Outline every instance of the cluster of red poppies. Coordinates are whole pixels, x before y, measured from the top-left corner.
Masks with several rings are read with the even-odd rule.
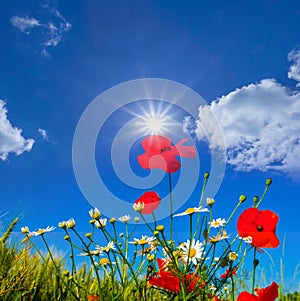
[[[145,138],[142,142],[142,146],[146,152],[138,157],[138,161],[141,166],[146,169],[160,168],[169,173],[174,173],[181,167],[180,163],[176,157],[178,156],[192,158],[196,156],[196,150],[194,146],[182,146],[188,139],[184,139],[174,146],[171,146],[172,142],[170,138],[158,135],[152,135]],[[279,245],[279,241],[276,235],[276,228],[278,220],[278,216],[273,212],[269,210],[259,210],[256,207],[247,209],[238,217],[237,228],[239,234],[242,238],[251,237],[252,241],[252,246],[256,248],[274,248]],[[184,283],[187,294],[199,286],[200,277],[196,274],[191,273],[186,275],[181,279],[172,272],[165,269],[162,259],[157,259],[159,270],[155,275],[149,278],[150,284],[161,288],[171,292],[180,292],[182,283]],[[264,289],[257,290],[257,296],[244,292],[239,295],[237,301],[272,301],[276,299],[278,295],[278,285],[272,282],[272,285]],[[140,203],[144,204],[143,214],[149,214],[159,207],[160,201],[160,197],[154,192],[146,192],[140,198],[135,201],[135,204]],[[221,275],[222,279],[236,275],[236,269],[234,268]],[[205,281],[199,287],[205,286]],[[216,295],[213,300],[219,300]]]
[[[196,155],[196,150],[194,146],[182,146],[188,139],[184,139],[174,146],[170,138],[158,135],[151,135],[142,140],[142,146],[146,153],[138,156],[138,162],[142,168],[149,169],[157,168],[162,169],[170,174],[178,171],[181,165],[176,157],[181,157],[194,158]],[[279,245],[279,241],[276,235],[276,228],[278,221],[278,216],[273,212],[269,210],[259,210],[255,207],[244,210],[239,217],[237,223],[237,231],[242,238],[251,238],[251,244],[255,249],[262,248],[274,248]],[[204,288],[208,285],[197,273],[188,273],[180,276],[169,268],[163,259],[157,258],[159,270],[155,273],[148,277],[149,284],[155,286],[172,293],[180,293],[183,286],[186,293],[194,292]],[[265,288],[255,290],[256,295],[245,292],[239,294],[237,301],[274,301],[278,296],[278,286],[274,281],[271,285]],[[133,203],[138,204],[143,204],[141,214],[150,214],[159,207],[161,199],[157,193],[153,191],[147,191]],[[221,275],[221,279],[226,279],[236,275],[236,267],[227,269],[225,273]],[[208,296],[212,300],[217,301],[221,301],[218,296],[213,294]],[[89,300],[100,300],[99,296],[89,296]]]

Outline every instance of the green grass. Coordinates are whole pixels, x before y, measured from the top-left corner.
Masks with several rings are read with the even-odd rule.
[[[8,243],[8,239],[17,222],[17,218],[10,225],[0,240],[0,300],[6,301],[29,300],[33,301],[38,300],[69,301],[76,300],[88,300],[88,295],[95,295],[98,290],[98,283],[92,268],[84,263],[72,276],[66,268],[63,259],[57,258],[52,261],[49,254],[43,258],[33,250],[29,243],[25,244],[20,248],[16,244],[12,245]],[[141,290],[138,290],[132,281],[125,282],[123,286],[114,279],[115,284],[107,277],[101,276],[101,290],[102,300],[141,300]],[[143,291],[146,291],[146,300],[179,300],[175,296],[167,297],[162,294],[157,290],[146,290],[146,286],[145,279],[141,278],[139,284]],[[300,294],[296,292],[292,294],[288,294],[277,300],[292,301],[300,301]],[[246,286],[242,279],[238,279],[240,287]]]

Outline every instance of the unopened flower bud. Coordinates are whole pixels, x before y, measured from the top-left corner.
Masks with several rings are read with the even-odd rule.
[[[70,238],[70,236],[69,235],[65,235],[64,238],[64,240],[69,240]]]
[[[91,233],[87,233],[86,232],[85,237],[89,238],[93,235]]]
[[[272,184],[272,179],[271,178],[267,178],[266,181],[266,185],[269,186]]]
[[[164,226],[162,225],[158,225],[156,228],[156,230],[160,232],[164,231]]]
[[[158,236],[159,235],[159,231],[155,231],[153,232],[154,236]]]
[[[230,261],[234,261],[238,258],[238,254],[235,252],[230,252],[228,255],[228,257]]]
[[[212,206],[215,202],[216,201],[212,198],[207,198],[206,200],[207,206],[208,204],[211,208]]]
[[[135,222],[139,222],[140,218],[138,217],[136,217],[134,218]]]
[[[114,218],[112,218],[108,221],[112,224],[114,224],[116,221],[116,219]]]
[[[247,196],[242,194],[241,196],[240,194],[239,200],[242,204],[247,198]]]
[[[147,254],[147,256],[146,257],[149,262],[154,260],[155,259],[155,255],[153,254]]]
[[[258,202],[259,198],[258,196],[254,196],[253,199],[253,203],[256,204]]]
[[[257,267],[259,264],[259,260],[255,259],[253,262],[254,267]]]
[[[204,178],[207,179],[209,178],[209,173],[207,172],[204,173]]]

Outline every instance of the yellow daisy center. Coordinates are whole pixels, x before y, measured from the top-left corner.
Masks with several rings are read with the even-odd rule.
[[[148,243],[149,242],[145,239],[140,239],[138,242],[139,245],[144,245]]]
[[[100,261],[100,265],[105,265],[109,263],[109,259],[107,258],[102,258]]]
[[[196,256],[196,249],[195,248],[191,248],[189,251],[189,257],[192,258]]]
[[[184,211],[186,212],[184,213],[191,214],[195,213],[195,209],[193,208],[188,208]]]

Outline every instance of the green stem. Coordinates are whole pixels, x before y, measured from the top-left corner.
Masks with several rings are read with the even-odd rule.
[[[154,223],[154,228],[156,229],[157,224],[156,219],[154,212],[152,212],[152,215]]]
[[[199,207],[203,206],[202,205],[204,194],[207,182],[207,178],[204,178],[204,179],[201,192],[199,203]],[[194,237],[196,237],[198,229],[198,225],[199,227],[201,213],[199,212],[198,214],[195,231]]]
[[[266,185],[265,189],[263,193],[263,194],[260,199],[257,203],[255,207],[259,207],[259,206],[263,200],[269,188],[269,185]]]
[[[254,248],[254,253],[253,264],[253,268],[252,283],[252,294],[254,294],[255,284],[255,280],[256,264],[256,248]]]
[[[171,173],[168,173],[169,184],[170,198],[170,240],[172,240],[172,234],[173,218],[173,201],[172,188],[172,184]]]
[[[95,262],[92,255],[91,256],[90,251],[87,245],[80,235],[79,234],[75,229],[76,228],[72,228],[73,231],[80,240],[83,245],[86,249],[87,254],[88,252],[88,256],[89,256],[95,272],[96,274],[97,282],[98,286],[98,290],[101,298],[102,300],[103,296],[101,290],[101,283],[97,267],[96,266]]]
[[[239,207],[242,203],[240,200],[239,202],[232,212],[228,219],[227,220],[226,225],[225,223],[224,229],[226,227],[233,216]]]

